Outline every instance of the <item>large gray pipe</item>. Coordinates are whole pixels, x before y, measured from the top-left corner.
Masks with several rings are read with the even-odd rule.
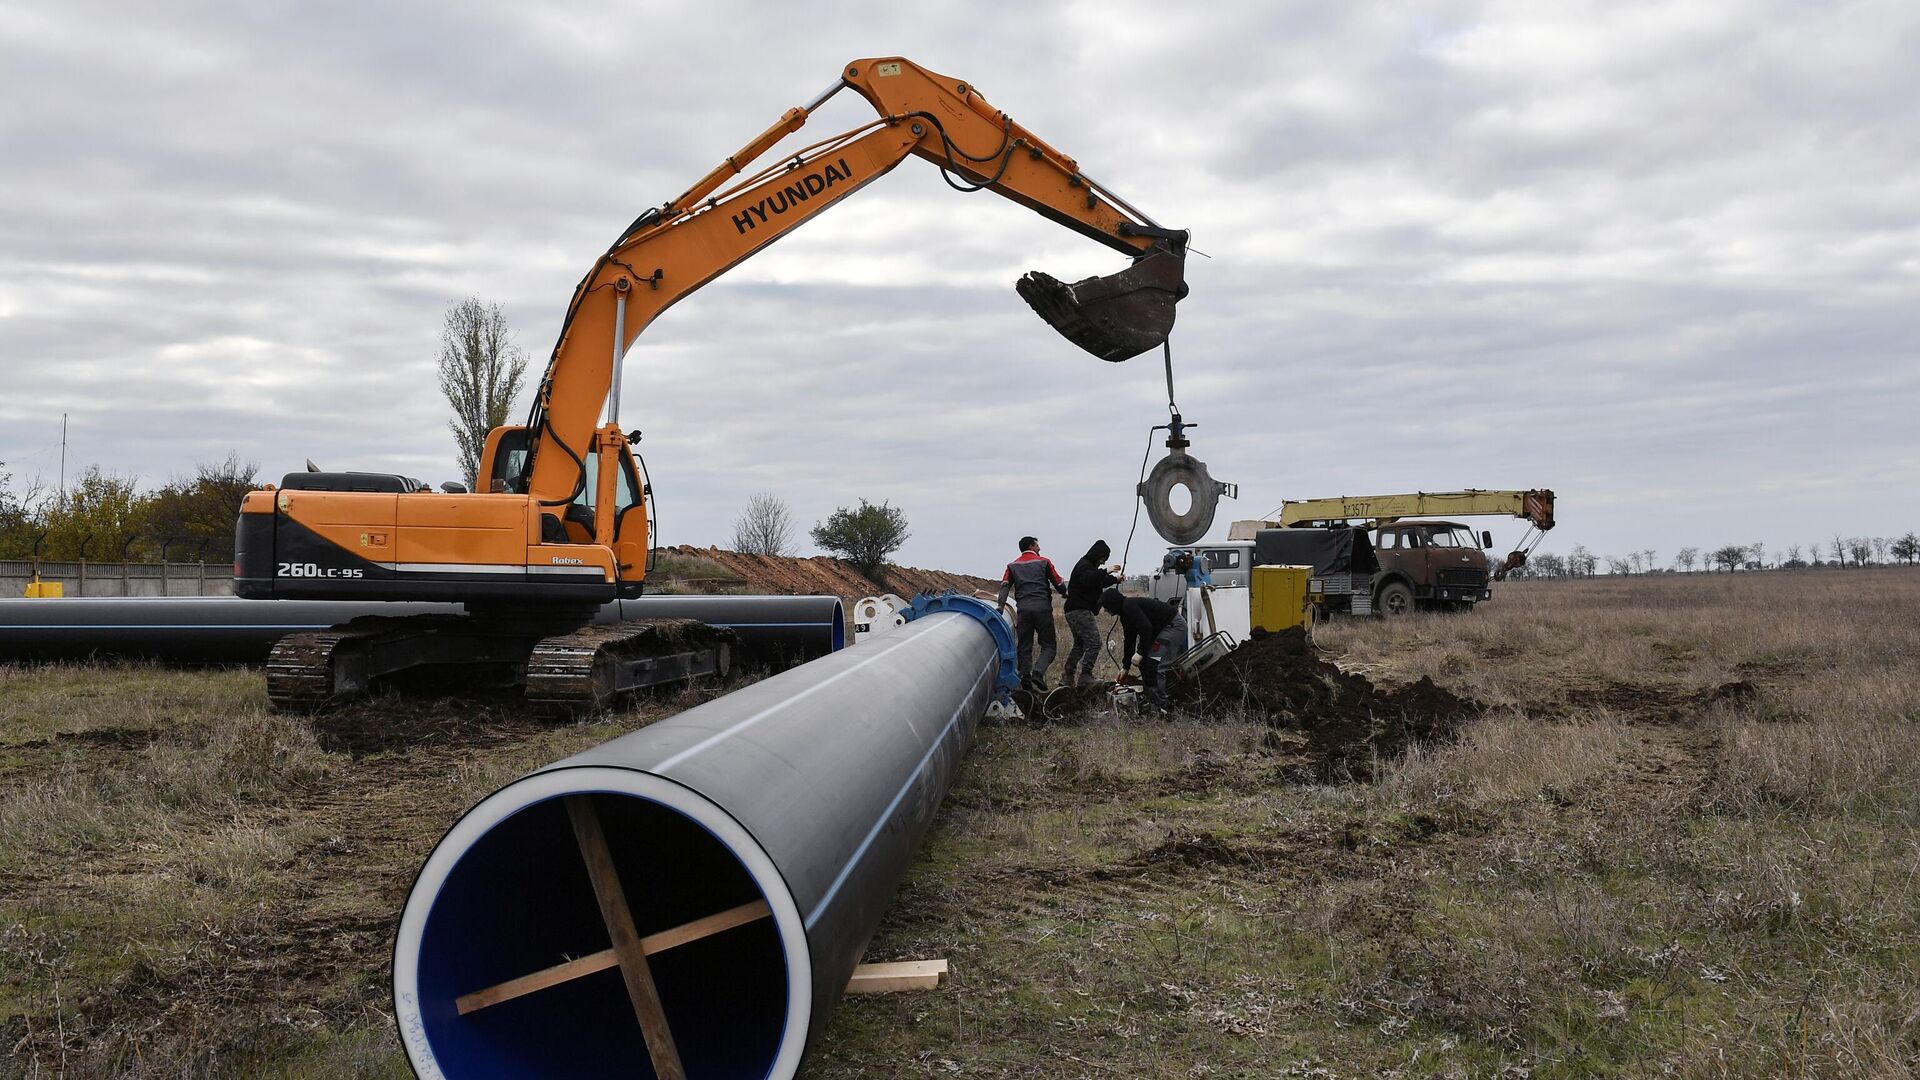
[[[857,964],[971,742],[977,723],[1012,668],[1010,628],[982,604],[974,615],[937,609],[874,641],[798,667],[543,769],[491,794],[460,819],[435,848],[413,886],[398,928],[393,967],[397,1020],[412,1065],[422,1077],[654,1076],[621,970],[614,966],[462,1014],[457,999],[609,948],[610,937],[570,824],[570,803],[585,796],[600,820],[640,936],[762,901],[772,910],[764,917],[648,957],[665,1016],[689,1078],[791,1078]]]
[[[249,663],[263,661],[275,641],[289,633],[323,629],[361,617],[461,613],[454,604],[341,601],[249,600],[226,597],[0,599],[0,660],[58,660],[108,656],[192,663]],[[604,623],[647,618],[689,618],[735,630],[744,662],[786,666],[839,650],[847,643],[843,603],[833,596],[650,596],[606,603],[595,621]]]

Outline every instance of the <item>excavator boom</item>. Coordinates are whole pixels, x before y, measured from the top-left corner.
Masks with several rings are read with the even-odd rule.
[[[1120,361],[1163,344],[1173,325],[1175,304],[1184,293],[1185,232],[1160,228],[1083,174],[1076,163],[989,103],[971,85],[895,57],[858,60],[845,66],[838,84],[806,106],[792,109],[678,197],[636,219],[579,283],[553,352],[528,426],[534,433],[526,491],[545,500],[572,498],[583,473],[573,451],[588,444],[624,353],[652,320],[676,302],[894,168],[909,155],[931,161],[960,191],[992,191],[1136,260],[1120,273],[1066,284],[1037,271],[1022,278],[1016,288],[1040,316],[1070,340],[1103,360]],[[878,120],[827,138],[749,174],[748,169],[842,88],[854,90],[875,108]]]

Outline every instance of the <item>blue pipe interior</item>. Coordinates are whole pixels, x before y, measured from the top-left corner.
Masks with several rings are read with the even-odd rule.
[[[528,806],[495,826],[462,856],[436,896],[426,922],[418,967],[422,1014],[435,1057],[448,1078],[540,1076],[650,1078],[654,1073],[621,973],[614,967],[461,1016],[454,1005],[458,996],[608,948],[610,941],[562,800],[556,798]],[[786,957],[772,919],[763,919],[648,957],[662,1005],[688,1076],[761,1080],[769,1074],[788,1018]],[[739,859],[701,824],[662,804],[625,794],[601,793],[592,796],[638,930],[643,937],[764,897]]]

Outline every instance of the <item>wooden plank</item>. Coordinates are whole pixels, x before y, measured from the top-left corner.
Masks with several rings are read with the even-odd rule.
[[[686,1080],[686,1075],[664,1013],[645,953],[590,795],[574,795],[564,800],[609,935],[658,1080]]]
[[[729,929],[772,916],[767,901],[759,900],[649,935],[641,940],[646,954],[651,955],[705,938]]]
[[[456,1000],[457,1011],[462,1015],[613,967],[619,962],[614,949],[604,950],[464,995]],[[770,916],[770,908],[762,899],[646,936],[640,941],[648,957]]]
[[[863,964],[856,968],[845,990],[849,993],[880,993],[935,989],[948,971],[948,961],[934,960]]]

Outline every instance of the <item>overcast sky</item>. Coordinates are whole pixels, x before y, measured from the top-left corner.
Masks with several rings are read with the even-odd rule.
[[[1193,230],[1190,288],[1173,338],[1180,402],[1213,475],[1242,485],[1215,528],[1297,497],[1477,487],[1553,487],[1562,525],[1546,547],[1606,553],[1765,541],[1769,546],[1920,529],[1920,4],[1891,2],[1290,4],[1026,3],[974,14],[910,14],[905,4],[565,3],[127,5],[4,1],[0,28],[0,459],[18,482],[57,471],[60,413],[71,413],[70,460],[156,484],[236,450],[272,480],[304,461],[449,479],[458,473],[432,366],[443,310],[466,294],[499,302],[539,367],[577,278],[640,208],[665,201],[856,58],[900,53],[979,90],[1156,220]],[[621,419],[642,428],[666,543],[722,543],[749,493],[778,492],[805,526],[861,496],[903,506],[914,530],[901,562],[996,574],[1023,532],[1070,559],[1096,537],[1125,541],[1147,427],[1166,418],[1156,359],[1107,366],[1053,335],[1010,287],[1027,268],[1069,279],[1120,269],[1120,257],[991,194],[955,195],[924,162],[912,162],[666,313],[630,353]],[[793,144],[859,124],[871,109],[843,94]],[[1162,545],[1142,520],[1130,564],[1144,570]],[[1492,520],[1498,546],[1518,538],[1519,522]]]

